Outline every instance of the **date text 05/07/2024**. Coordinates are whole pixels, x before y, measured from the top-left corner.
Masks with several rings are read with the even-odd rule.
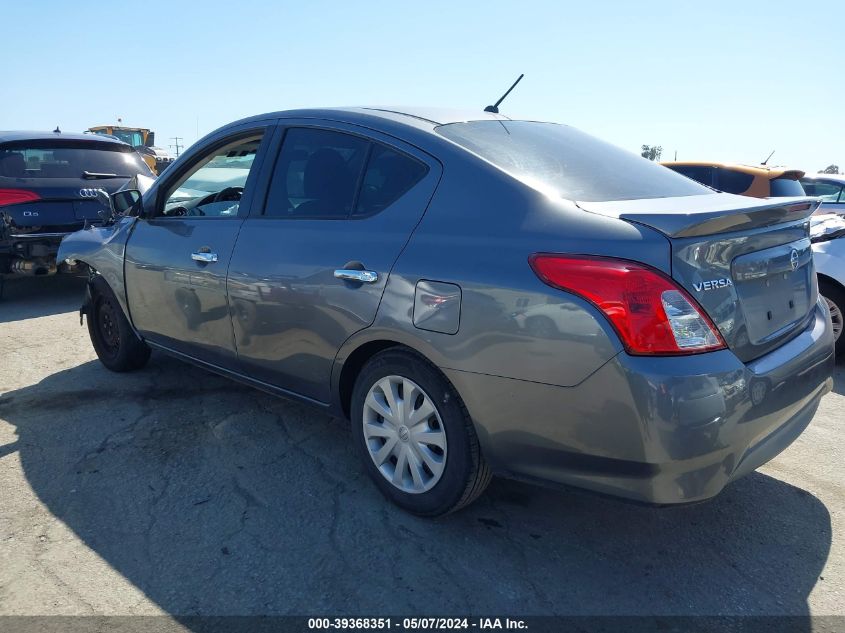
[[[409,631],[426,630],[524,630],[528,628],[524,620],[517,619],[493,617],[487,618],[440,618],[436,617],[382,618],[377,617],[371,618],[364,617],[344,618],[308,618],[308,630],[405,630]]]

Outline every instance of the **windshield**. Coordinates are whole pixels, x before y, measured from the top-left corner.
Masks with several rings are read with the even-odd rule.
[[[139,147],[144,145],[141,133],[136,131],[114,130],[112,134],[114,136],[120,140],[134,147]]]
[[[67,178],[84,178],[86,173],[99,175],[103,177],[110,175],[129,177],[139,174],[151,176],[151,171],[138,153],[126,146],[110,143],[57,140],[33,141],[10,143],[0,146],[0,176],[11,178],[31,178],[44,179]]]
[[[516,178],[538,189],[550,189],[558,196],[577,201],[599,201],[655,198],[709,194],[711,190],[667,168],[565,125],[524,121],[477,121],[443,125],[436,128],[438,133],[490,162]]]

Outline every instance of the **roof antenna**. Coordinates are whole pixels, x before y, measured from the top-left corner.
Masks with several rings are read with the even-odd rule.
[[[761,165],[767,165],[768,160],[770,159],[775,152],[775,150],[772,150],[772,151],[764,161],[762,161]]]
[[[489,105],[483,110],[486,112],[498,114],[499,112],[498,107],[502,102],[510,93],[522,79],[524,76],[524,74],[520,74],[518,78],[504,94],[494,105]]]
[[[58,124],[53,132],[57,134],[61,133],[61,131]]]

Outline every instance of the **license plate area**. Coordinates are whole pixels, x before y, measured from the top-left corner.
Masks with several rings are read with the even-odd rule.
[[[104,208],[97,200],[84,200],[82,201],[76,201],[73,203],[75,218],[79,220],[100,220],[99,212]]]
[[[809,239],[802,240],[737,257],[731,264],[732,275],[746,324],[749,342],[756,345],[770,341],[786,333],[803,321],[815,301],[816,286],[812,261],[812,252]]]

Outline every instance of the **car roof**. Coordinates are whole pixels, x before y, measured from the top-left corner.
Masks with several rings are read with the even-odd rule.
[[[288,110],[270,112],[249,117],[227,124],[223,129],[251,122],[270,119],[303,118],[326,119],[379,127],[393,128],[397,125],[407,128],[430,131],[440,125],[471,121],[502,121],[513,120],[505,115],[485,112],[483,108],[473,109],[455,109],[431,107],[391,106],[357,106],[355,107],[335,107]]]
[[[809,173],[804,176],[805,179],[820,180],[827,180],[842,184],[845,184],[845,174],[814,173],[814,174]]]
[[[58,139],[96,142],[101,143],[113,143],[121,145],[126,145],[124,142],[117,139],[105,136],[92,134],[79,134],[71,133],[39,131],[0,131],[0,143],[20,141],[33,141],[54,140]]]
[[[749,165],[737,163],[726,163],[714,161],[665,161],[660,163],[666,167],[683,166],[717,167],[757,176],[762,176],[771,179],[783,177],[798,179],[804,176],[804,171],[781,166],[755,165]]]

